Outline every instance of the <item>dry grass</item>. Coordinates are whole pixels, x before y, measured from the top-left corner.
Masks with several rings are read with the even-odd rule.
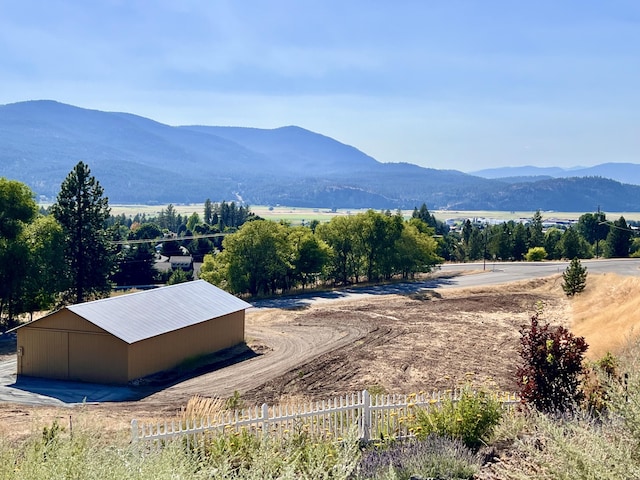
[[[640,333],[640,297],[638,293],[640,289],[640,278],[609,274],[595,275],[588,275],[586,290],[581,294],[576,296],[571,302],[571,316],[572,320],[571,329],[574,334],[585,337],[589,347],[587,357],[593,360],[601,358],[607,351],[617,354]]]
[[[181,421],[189,421],[209,419],[213,422],[220,418],[226,410],[224,400],[217,398],[212,398],[196,395],[189,399],[185,407],[182,408],[179,415]]]

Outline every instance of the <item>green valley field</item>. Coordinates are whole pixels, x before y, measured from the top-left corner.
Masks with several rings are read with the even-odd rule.
[[[251,211],[260,217],[277,221],[284,220],[296,225],[317,220],[321,222],[329,221],[333,216],[354,214],[367,211],[363,209],[339,209],[333,210],[329,208],[314,208],[279,206],[259,206],[250,205]],[[456,210],[435,210],[430,212],[439,220],[444,221],[450,218],[483,218],[501,220],[505,221],[531,218],[535,212],[527,211],[478,211]],[[134,216],[138,213],[143,213],[149,216],[156,216],[166,205],[116,205],[111,205],[111,214],[116,215]],[[195,212],[202,217],[204,209],[204,204],[174,204],[175,212],[184,215],[190,215]],[[543,219],[556,219],[577,220],[584,212],[542,212]],[[606,212],[608,220],[613,220],[623,216],[628,221],[640,221],[640,212]],[[406,218],[411,216],[413,210],[404,210],[402,215]]]

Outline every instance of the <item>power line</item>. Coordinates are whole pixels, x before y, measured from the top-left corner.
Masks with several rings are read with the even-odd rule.
[[[612,228],[621,230],[625,231],[634,232],[634,233],[637,231],[631,228],[626,228],[616,225],[615,225],[613,221],[602,221],[604,222],[599,222],[599,225],[601,225],[605,224]]]
[[[194,240],[204,238],[211,238],[225,236],[231,233],[218,233],[214,234],[196,235],[177,237],[161,237],[154,239],[144,239],[124,240],[110,241],[111,244],[116,245],[136,244],[147,243],[160,243],[174,241],[190,240]]]

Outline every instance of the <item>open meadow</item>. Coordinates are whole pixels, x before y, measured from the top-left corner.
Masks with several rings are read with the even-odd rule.
[[[289,222],[293,225],[307,224],[312,221],[327,222],[334,216],[355,214],[367,211],[364,209],[344,209],[316,208],[281,206],[258,206],[250,205],[251,211],[262,218],[278,221],[282,220]],[[445,221],[452,218],[472,218],[494,219],[500,221],[530,219],[535,212],[531,211],[480,211],[434,210],[430,211],[438,220]],[[114,204],[110,206],[112,215],[134,216],[138,213],[155,216],[168,205],[122,205]],[[195,212],[202,217],[204,210],[204,204],[174,204],[175,211],[183,215],[190,215]],[[542,212],[543,219],[550,219],[577,220],[583,214],[588,212]],[[640,221],[640,212],[605,212],[609,220],[614,220],[623,215],[627,221]],[[409,218],[414,210],[403,210],[402,213],[405,218]]]

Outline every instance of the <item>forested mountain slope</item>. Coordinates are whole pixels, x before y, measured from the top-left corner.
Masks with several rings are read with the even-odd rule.
[[[228,200],[241,200],[251,204],[277,204],[339,208],[410,209],[425,203],[432,209],[568,210],[591,211],[598,205],[609,211],[640,210],[640,188],[595,177],[544,180],[517,184],[497,179],[488,179],[452,170],[437,170],[404,163],[381,163],[357,149],[326,136],[293,126],[269,130],[252,128],[203,126],[169,126],[137,115],[84,109],[52,101],[31,101],[0,106],[0,176],[21,181],[29,185],[39,197],[51,199],[57,195],[61,182],[79,160],[86,162],[103,186],[112,203],[181,203]]]

